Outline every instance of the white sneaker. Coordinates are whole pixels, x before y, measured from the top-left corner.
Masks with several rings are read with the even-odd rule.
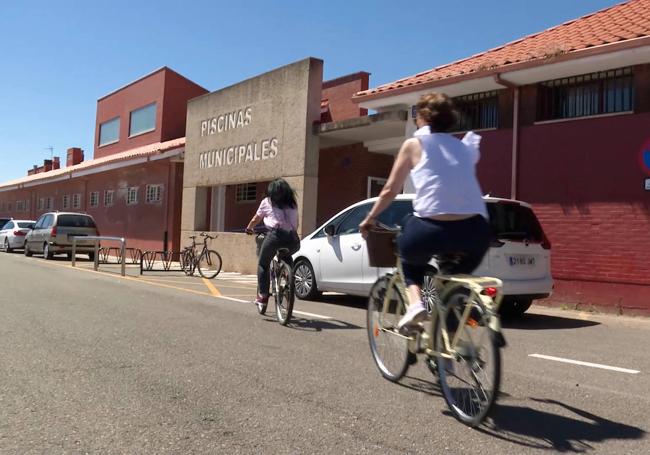
[[[400,320],[397,327],[400,332],[405,330],[414,328],[417,324],[424,321],[428,318],[428,314],[425,308],[421,302],[414,304],[409,306],[406,313]]]

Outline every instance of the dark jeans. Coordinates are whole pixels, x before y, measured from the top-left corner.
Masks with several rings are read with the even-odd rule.
[[[401,257],[406,284],[410,285],[414,284],[422,286],[427,266],[433,255],[460,255],[459,261],[448,265],[447,269],[440,272],[450,274],[469,274],[479,265],[489,246],[491,237],[489,224],[482,216],[478,215],[470,218],[456,221],[441,221],[411,216],[407,219],[398,241],[400,257]]]
[[[269,295],[270,279],[270,264],[278,249],[283,248],[288,249],[288,254],[282,256],[282,259],[286,261],[291,265],[293,264],[291,255],[298,251],[300,247],[300,241],[296,232],[279,229],[275,229],[266,233],[266,235],[262,243],[257,245],[258,261],[258,294],[265,296]]]

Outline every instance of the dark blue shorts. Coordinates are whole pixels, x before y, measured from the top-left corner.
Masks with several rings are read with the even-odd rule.
[[[459,261],[447,264],[448,268],[439,271],[448,274],[469,274],[477,268],[489,247],[491,235],[489,225],[485,218],[479,215],[458,221],[440,221],[411,215],[406,220],[401,234],[398,241],[400,256],[407,285],[417,284],[421,287],[428,264],[434,255],[459,255]]]

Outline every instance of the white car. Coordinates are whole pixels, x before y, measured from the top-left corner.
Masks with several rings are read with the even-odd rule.
[[[485,199],[493,232],[493,240],[490,248],[474,274],[500,278],[503,282],[504,299],[501,313],[512,315],[521,315],[529,308],[533,300],[545,298],[552,294],[553,284],[550,269],[550,244],[529,204],[515,200],[494,198],[486,195]],[[320,292],[331,291],[366,297],[377,278],[390,271],[389,269],[370,267],[365,242],[357,228],[377,199],[372,197],[352,205],[340,212],[301,241],[301,249],[294,255],[296,294],[299,299],[314,299]],[[388,226],[397,227],[408,213],[412,213],[413,194],[402,194],[379,216],[378,221]],[[431,278],[435,272],[435,261],[432,261],[423,286],[423,294],[431,291],[433,282]]]
[[[0,230],[0,248],[7,252],[11,252],[13,249],[20,248],[24,248],[26,235],[31,231],[34,226],[35,222],[31,220],[9,220]]]

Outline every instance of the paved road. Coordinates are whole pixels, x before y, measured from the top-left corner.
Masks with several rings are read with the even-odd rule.
[[[523,321],[509,324],[505,332],[510,345],[504,352],[503,395],[492,418],[479,430],[469,430],[449,416],[433,377],[422,363],[413,366],[399,386],[382,379],[372,361],[366,341],[363,301],[329,295],[324,302],[297,302],[300,318],[289,328],[257,315],[252,304],[239,302],[254,292],[249,279],[230,275],[207,286],[202,280],[166,275],[147,277],[147,281],[69,268],[68,262],[26,258],[18,254],[0,254],[0,454],[257,454],[331,453],[336,454],[484,453],[507,454],[573,452],[616,454],[648,454],[650,423],[650,358],[647,354],[650,337],[650,320],[605,316],[585,316],[578,313],[535,308]],[[634,374],[531,357],[533,353],[641,371]]]

